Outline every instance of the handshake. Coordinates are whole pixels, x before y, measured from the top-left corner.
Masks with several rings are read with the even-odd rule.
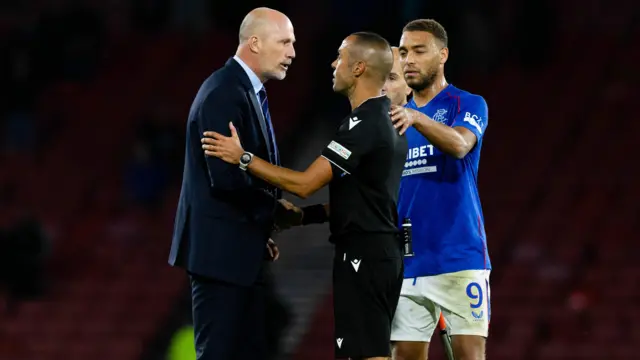
[[[280,199],[277,204],[274,216],[274,231],[281,231],[286,230],[292,227],[302,225],[302,221],[304,214],[301,208],[294,205],[288,201],[284,199]]]

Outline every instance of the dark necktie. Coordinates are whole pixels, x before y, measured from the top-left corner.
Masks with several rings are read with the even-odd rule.
[[[268,138],[269,142],[268,146],[270,150],[270,162],[276,165],[280,166],[280,161],[273,128],[268,106],[268,101],[266,91],[263,87],[259,92],[259,97],[261,104],[261,106],[265,120],[268,134]]]

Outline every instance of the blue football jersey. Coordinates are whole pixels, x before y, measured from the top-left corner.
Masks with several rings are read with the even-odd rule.
[[[407,130],[408,151],[400,189],[398,210],[400,223],[405,218],[411,219],[414,256],[405,258],[405,278],[427,276],[466,270],[491,269],[487,246],[483,215],[477,185],[478,170],[483,137],[488,123],[488,108],[485,100],[481,97],[448,85],[424,107],[418,108],[412,99],[406,106],[421,112],[438,122],[451,127],[463,127],[476,134],[477,142],[473,149],[462,159],[457,159],[442,152],[430,143],[425,137],[412,127]]]

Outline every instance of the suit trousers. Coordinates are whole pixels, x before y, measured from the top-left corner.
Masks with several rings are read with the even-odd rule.
[[[265,291],[262,270],[258,280],[251,286],[242,286],[189,273],[192,293],[192,307],[197,360],[256,360],[266,359]]]

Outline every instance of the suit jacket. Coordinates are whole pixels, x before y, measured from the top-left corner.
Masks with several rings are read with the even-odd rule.
[[[265,257],[266,243],[272,230],[274,210],[280,193],[275,188],[239,169],[238,165],[231,165],[219,159],[205,156],[201,146],[201,139],[204,131],[215,131],[230,137],[229,122],[234,122],[244,149],[263,159],[270,159],[267,125],[254,89],[247,74],[237,61],[229,59],[224,67],[216,71],[204,81],[191,106],[187,125],[185,159],[182,187],[175,222],[169,264],[185,268],[188,272],[240,285],[250,285],[255,281]]]

